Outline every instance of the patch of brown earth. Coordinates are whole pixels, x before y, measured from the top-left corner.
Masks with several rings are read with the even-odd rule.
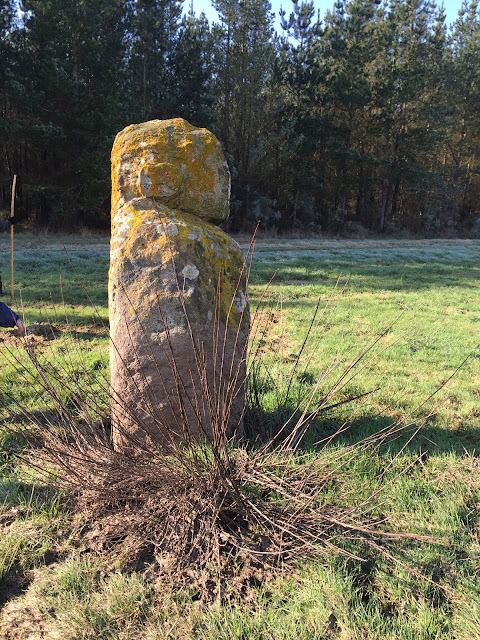
[[[0,637],[3,640],[61,640],[61,636],[48,625],[41,614],[35,602],[28,593],[23,596],[19,597],[12,600],[6,604],[0,612]]]
[[[44,322],[39,322],[26,327],[27,335],[26,336],[19,336],[15,330],[8,330],[0,332],[0,345],[5,347],[18,348],[26,345],[35,346],[39,346],[57,338],[61,335],[62,331],[50,323]]]

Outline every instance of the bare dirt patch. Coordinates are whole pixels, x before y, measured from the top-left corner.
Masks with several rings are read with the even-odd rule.
[[[25,346],[34,347],[40,347],[45,344],[60,337],[62,332],[59,328],[49,323],[39,322],[26,327],[27,336],[19,336],[15,330],[8,330],[0,333],[0,346],[11,348],[19,348]]]
[[[0,611],[0,637],[3,640],[60,640],[60,635],[48,626],[35,604],[27,592],[25,595],[14,599],[7,603],[5,607]]]

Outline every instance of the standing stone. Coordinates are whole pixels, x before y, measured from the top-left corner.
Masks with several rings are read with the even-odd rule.
[[[209,131],[193,127],[182,118],[163,121],[156,120],[128,127],[117,135],[112,152],[112,229],[109,272],[110,358],[113,439],[116,450],[152,452],[152,446],[168,450],[173,442],[232,434],[241,428],[244,403],[245,354],[249,323],[242,254],[237,243],[216,226],[228,217],[230,176],[219,142]]]

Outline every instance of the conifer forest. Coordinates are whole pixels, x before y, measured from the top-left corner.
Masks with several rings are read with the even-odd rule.
[[[185,10],[180,0],[20,0],[0,0],[0,209],[9,210],[13,174],[18,174],[16,213],[21,224],[55,230],[108,229],[110,216],[110,153],[115,134],[130,123],[181,116],[194,125],[210,129],[222,141],[232,177],[230,232],[251,231],[260,219],[265,230],[356,234],[394,232],[430,235],[480,235],[480,12],[477,0],[465,0],[456,20],[448,25],[443,7],[430,0],[337,0],[321,17],[311,2],[284,0],[280,29],[275,30],[273,13],[268,0],[213,0],[219,22],[209,22],[203,13]]]

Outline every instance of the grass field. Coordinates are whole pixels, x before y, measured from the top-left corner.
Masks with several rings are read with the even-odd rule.
[[[14,454],[23,442],[10,431],[25,421],[21,406],[33,412],[49,408],[39,388],[27,385],[16,360],[24,361],[23,342],[6,329],[0,333],[0,394],[9,411],[0,409],[0,632],[0,638],[22,640],[42,638],[126,640],[176,638],[253,640],[312,639],[480,639],[480,392],[480,241],[358,241],[279,239],[257,242],[250,291],[251,308],[255,307],[271,275],[278,270],[270,289],[275,321],[273,334],[265,339],[265,356],[278,379],[298,352],[318,299],[325,310],[310,340],[311,358],[298,374],[296,384],[312,384],[333,361],[337,363],[325,383],[325,390],[380,333],[386,334],[360,363],[360,371],[339,390],[338,401],[379,389],[365,400],[326,413],[315,423],[303,446],[309,451],[346,421],[350,427],[329,445],[340,449],[405,416],[411,425],[402,436],[375,451],[355,458],[331,485],[339,500],[356,502],[381,479],[382,491],[372,506],[372,517],[387,523],[391,530],[435,537],[441,544],[408,540],[396,542],[395,560],[363,546],[361,540],[351,538],[350,546],[364,561],[338,556],[316,563],[306,562],[260,585],[253,584],[245,600],[223,605],[202,604],[187,590],[176,590],[148,571],[119,573],[107,566],[101,557],[85,553],[66,497],[34,480]],[[54,324],[56,334],[34,336],[37,348],[46,356],[61,353],[78,367],[78,376],[107,371],[108,333],[107,287],[108,271],[108,240],[101,238],[16,235],[16,300],[2,299],[23,312],[27,325]],[[263,380],[264,429],[274,425],[278,400],[277,388],[266,374]],[[0,246],[0,269],[8,292],[8,258],[6,236]],[[70,332],[75,334],[75,353],[70,353]]]

